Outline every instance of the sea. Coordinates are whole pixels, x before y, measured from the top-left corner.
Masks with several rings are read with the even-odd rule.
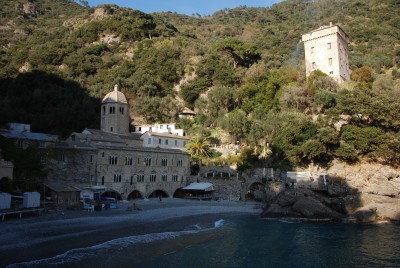
[[[153,233],[144,235],[124,237],[86,248],[77,248],[51,258],[10,265],[9,267],[158,267],[312,267],[400,267],[400,224],[388,223],[370,225],[366,224],[323,222],[308,223],[285,220],[268,220],[252,215],[250,216],[237,216],[219,220],[207,225],[196,224],[175,232]]]

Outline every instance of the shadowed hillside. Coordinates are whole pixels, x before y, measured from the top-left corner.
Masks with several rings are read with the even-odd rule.
[[[14,78],[6,78],[0,79],[0,104],[1,124],[12,122],[31,124],[33,132],[55,133],[59,134],[66,135],[73,131],[80,131],[86,127],[99,128],[100,100],[89,96],[87,91],[74,81],[64,79],[56,75],[47,73],[40,71],[33,71],[33,72],[21,74]]]

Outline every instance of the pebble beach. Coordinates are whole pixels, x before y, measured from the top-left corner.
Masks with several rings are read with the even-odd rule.
[[[8,218],[0,223],[1,227],[0,238],[1,243],[0,248],[0,268],[11,264],[27,262],[56,256],[72,249],[89,247],[115,239],[128,236],[175,231],[180,231],[197,224],[210,227],[220,219],[243,214],[247,215],[251,214],[256,215],[260,214],[262,210],[261,204],[252,202],[218,201],[206,201],[165,198],[161,200],[157,199],[149,199],[119,202],[117,208],[103,211],[88,212],[83,210],[75,211],[68,210],[53,212],[48,212],[40,216],[33,215],[20,218]],[[132,209],[137,206],[140,210]]]

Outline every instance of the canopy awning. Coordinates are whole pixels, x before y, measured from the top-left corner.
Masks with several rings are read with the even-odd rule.
[[[182,188],[184,190],[192,190],[209,191],[214,191],[214,189],[213,184],[204,182],[205,183],[191,183],[191,184],[187,186]]]

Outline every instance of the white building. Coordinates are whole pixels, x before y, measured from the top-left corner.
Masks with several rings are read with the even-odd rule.
[[[143,133],[147,132],[156,133],[167,133],[179,136],[184,136],[186,135],[183,129],[177,129],[175,123],[161,124],[157,123],[153,125],[139,125],[134,127],[134,132],[137,133]]]
[[[149,132],[145,132],[141,137],[142,142],[143,141],[143,147],[159,148],[174,149],[178,149],[184,151],[185,151],[186,147],[186,145],[189,141],[189,138],[182,136],[166,133]]]
[[[332,23],[328,26],[323,26],[302,36],[302,40],[304,41],[305,50],[306,74],[308,76],[317,69],[327,74],[339,83],[350,79],[350,74],[351,72],[349,68],[348,57],[348,50],[349,36],[337,25],[332,25]]]

